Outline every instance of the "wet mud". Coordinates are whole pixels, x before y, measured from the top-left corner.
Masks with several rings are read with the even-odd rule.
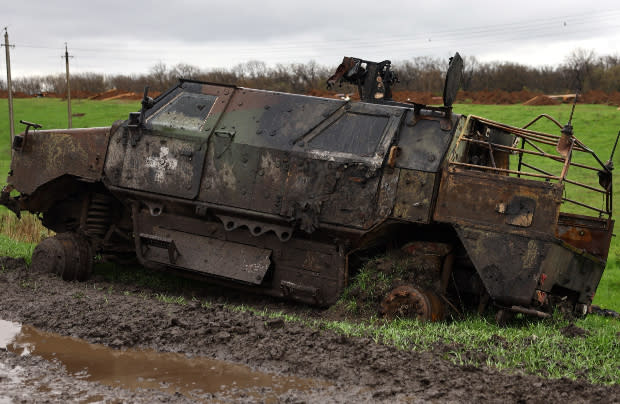
[[[4,260],[0,278],[0,318],[105,346],[114,350],[101,347],[115,355],[146,350],[156,357],[169,354],[180,359],[208,363],[211,359],[241,365],[253,377],[266,377],[256,385],[224,383],[227,387],[214,392],[202,386],[192,393],[191,383],[199,380],[201,375],[209,379],[205,370],[198,370],[194,381],[173,383],[158,379],[165,372],[155,372],[148,376],[137,376],[138,386],[115,383],[116,377],[110,377],[111,383],[93,376],[110,369],[88,372],[63,364],[62,359],[42,356],[35,352],[23,357],[19,349],[0,349],[0,402],[108,401],[135,402],[197,401],[214,402],[454,402],[533,402],[569,400],[573,402],[620,402],[620,386],[604,386],[563,379],[552,380],[516,373],[501,372],[484,367],[459,366],[443,360],[441,346],[432,352],[409,352],[376,343],[366,338],[349,338],[327,331],[233,310],[220,302],[221,296],[201,296],[185,305],[165,303],[149,297],[150,291],[130,285],[123,285],[123,290],[98,278],[83,283],[65,282],[53,275],[30,273],[22,263]],[[279,305],[258,299],[253,303],[242,299],[231,304],[248,304],[259,311],[265,306]],[[138,384],[152,378],[159,385]],[[154,366],[143,362],[142,371]]]
[[[36,355],[48,361],[57,362],[65,368],[68,374],[85,381],[96,382],[107,386],[130,390],[145,389],[159,390],[165,393],[178,394],[200,401],[224,394],[229,398],[238,399],[249,397],[261,401],[276,401],[278,396],[288,391],[308,391],[315,387],[325,386],[325,382],[282,375],[277,375],[256,371],[246,366],[200,357],[189,358],[177,353],[163,353],[152,350],[118,350],[98,344],[91,344],[83,340],[41,331],[31,326],[0,320],[0,348],[21,356]]]

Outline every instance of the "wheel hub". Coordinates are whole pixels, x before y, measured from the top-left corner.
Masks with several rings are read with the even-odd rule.
[[[76,280],[81,281],[88,279],[92,270],[92,250],[87,240],[75,233],[62,233],[46,239],[39,243],[33,252],[32,259],[31,270],[38,272],[55,273],[61,276],[65,281],[72,281]]]
[[[423,291],[411,285],[403,285],[394,289],[385,297],[380,306],[380,314],[389,319],[397,318],[415,318],[422,321],[430,321],[434,322],[439,321],[445,318],[445,307],[439,297],[433,291]]]

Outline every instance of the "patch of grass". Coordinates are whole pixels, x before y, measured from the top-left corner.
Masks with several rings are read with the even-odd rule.
[[[164,303],[173,304],[186,305],[187,303],[185,297],[181,296],[170,295],[163,293],[156,293],[155,296],[156,300],[160,301]]]
[[[332,310],[343,310],[347,313],[354,315],[360,315],[367,316],[376,313],[379,302],[392,288],[393,281],[397,276],[397,269],[387,268],[385,272],[378,269],[386,265],[385,263],[390,261],[389,257],[377,257],[364,264],[353,278]]]
[[[517,371],[552,378],[585,379],[593,383],[608,384],[620,384],[620,343],[618,335],[620,331],[620,321],[593,315],[574,323],[585,330],[584,338],[563,336],[562,329],[569,325],[569,321],[561,318],[539,321],[521,318],[505,328],[496,325],[492,316],[485,317],[472,314],[461,320],[452,322],[424,323],[408,319],[398,319],[388,322],[375,318],[363,322],[335,321],[315,319],[241,305],[227,307],[234,311],[242,311],[269,318],[280,318],[287,322],[297,322],[319,330],[328,330],[341,335],[371,338],[374,342],[393,346],[404,350],[427,351],[437,352],[445,359],[460,365],[486,366],[502,370]]]
[[[8,256],[16,258],[24,258],[29,265],[31,262],[31,257],[35,247],[36,247],[36,243],[32,243],[22,242],[16,241],[8,236],[0,233],[0,256]]]
[[[14,100],[14,125],[16,133],[22,132],[25,126],[18,121],[23,120],[40,124],[45,129],[67,128],[67,102],[56,98],[28,98],[22,99],[18,98]],[[73,128],[88,127],[109,126],[117,119],[127,119],[129,112],[140,111],[140,102],[119,100],[101,101],[74,99],[72,103],[72,113],[81,113],[85,115],[72,118]],[[9,121],[3,118],[0,122],[0,132],[4,137],[0,141],[0,154],[9,154]],[[8,111],[8,99],[0,99],[0,110]]]
[[[72,296],[73,298],[78,300],[82,299],[86,296],[84,292],[80,291],[76,291]]]
[[[4,214],[0,213],[0,233],[14,240],[25,243],[37,243],[47,237],[54,235],[54,233],[42,225],[41,221],[38,217],[27,212],[22,212],[22,216],[20,220],[11,212],[7,212]]]

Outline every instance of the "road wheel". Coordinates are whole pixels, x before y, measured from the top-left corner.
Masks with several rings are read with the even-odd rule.
[[[92,271],[93,259],[92,249],[88,241],[83,237],[75,233],[61,233],[51,237],[47,238],[38,244],[33,252],[32,259],[31,269],[36,272],[56,273],[62,277],[65,281],[72,281],[76,280],[81,281],[88,279]]]
[[[423,291],[411,285],[404,285],[395,288],[382,300],[380,307],[380,314],[389,319],[397,318],[414,318],[423,321],[430,321],[434,322],[444,320],[446,313],[445,306],[437,294],[429,290]]]

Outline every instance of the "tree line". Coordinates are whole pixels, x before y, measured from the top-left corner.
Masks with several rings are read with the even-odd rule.
[[[110,75],[95,73],[78,73],[71,76],[71,93],[100,93],[111,89],[141,93],[146,85],[153,91],[163,91],[176,83],[180,77],[190,79],[280,91],[305,94],[324,90],[327,78],[335,71],[336,66],[322,66],[313,61],[306,63],[279,64],[270,66],[263,62],[253,60],[228,68],[205,70],[195,66],[181,63],[173,66],[157,63],[146,74]],[[498,90],[511,92],[526,90],[545,93],[585,92],[595,90],[611,93],[620,91],[620,55],[597,55],[592,51],[577,49],[566,57],[564,62],[555,67],[534,67],[512,62],[480,62],[474,57],[465,57],[462,83],[461,88],[466,91]],[[430,57],[417,57],[404,61],[393,61],[393,68],[401,82],[395,87],[396,91],[414,91],[441,94],[448,60]],[[32,95],[47,92],[61,95],[66,93],[66,81],[63,73],[53,75],[24,77],[13,80],[13,91]],[[344,87],[341,92],[354,92],[352,87]],[[0,81],[0,89],[6,90],[6,81]]]

